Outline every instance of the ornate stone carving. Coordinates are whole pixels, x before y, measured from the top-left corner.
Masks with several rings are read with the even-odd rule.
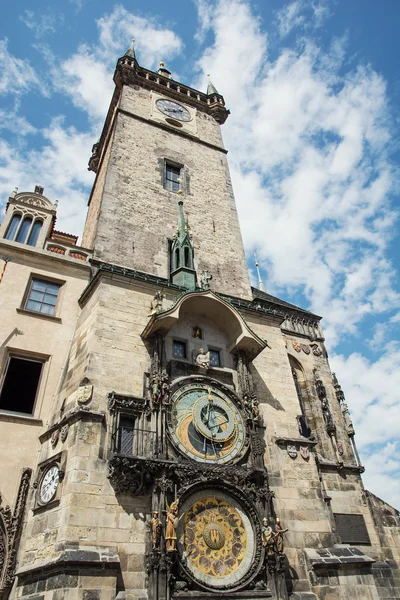
[[[289,456],[293,459],[295,459],[297,456],[297,449],[295,445],[288,444],[287,447],[287,452]]]
[[[151,309],[149,315],[150,316],[156,315],[157,314],[163,310],[163,301],[166,297],[162,290],[158,290],[155,295],[151,303]]]
[[[89,383],[85,383],[81,382],[80,386],[78,387],[77,394],[77,402],[82,405],[83,404],[87,404],[91,401],[93,393],[93,385],[90,384],[88,379],[87,381]]]
[[[200,348],[196,355],[195,360],[195,364],[202,369],[206,370],[209,368],[210,364],[210,355],[209,351],[206,352],[204,348]]]
[[[251,373],[248,359],[245,352],[242,350],[238,352],[237,359],[237,369],[239,389],[239,393],[242,399],[246,394],[249,398],[253,392],[254,388],[253,379]]]
[[[350,436],[354,435],[355,431],[354,432],[354,427],[351,419],[349,411],[348,406],[345,402],[341,404],[341,409],[346,429],[347,434]]]
[[[53,448],[57,445],[59,439],[60,433],[59,429],[55,429],[57,430],[54,430],[51,436],[51,444]]]
[[[62,426],[60,436],[62,442],[65,442],[67,438],[69,429],[69,425],[68,423]]]
[[[32,473],[32,469],[26,468],[22,474],[16,502],[13,514],[9,506],[2,507],[0,498],[0,536],[1,541],[0,542],[0,597],[7,597],[14,581],[18,548],[29,489],[29,486]],[[1,542],[3,546],[3,551],[1,551]]]
[[[315,380],[315,384],[317,395],[321,402],[321,407],[326,429],[329,435],[334,435],[336,432],[336,427],[334,423],[327,398],[326,389],[321,379],[318,378],[317,373]]]
[[[109,397],[108,403],[110,411],[117,411],[123,409],[127,409],[132,412],[135,416],[140,416],[143,412],[145,408],[145,399],[139,397],[127,396],[116,394],[115,392],[111,392],[108,397]]]
[[[308,461],[310,457],[310,450],[309,446],[300,446],[300,454],[304,460]]]
[[[170,389],[169,378],[166,369],[166,361],[164,336],[157,333],[153,339],[153,350],[150,375],[149,384],[150,382],[150,400],[149,404],[152,411],[158,411],[162,407],[169,405],[169,397]]]
[[[200,276],[200,288],[204,290],[208,290],[210,286],[209,283],[212,279],[212,275],[210,274],[208,270],[203,270]]]

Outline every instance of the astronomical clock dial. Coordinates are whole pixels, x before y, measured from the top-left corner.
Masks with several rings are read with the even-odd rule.
[[[59,480],[59,469],[58,465],[54,464],[45,472],[40,485],[39,494],[40,504],[47,504],[55,497]]]
[[[243,447],[245,439],[245,427],[241,414],[230,398],[220,390],[214,386],[201,383],[190,383],[180,387],[172,396],[168,417],[168,428],[172,439],[180,451],[188,457],[199,462],[225,464],[235,459],[240,453]]]
[[[173,119],[186,122],[190,121],[192,118],[189,112],[186,108],[179,104],[175,102],[165,99],[160,99],[156,101],[156,106],[158,110],[167,116]]]
[[[186,500],[180,510],[183,516],[177,531],[179,542],[178,546],[181,556],[185,558],[184,564],[194,578],[209,587],[216,588],[234,586],[245,577],[251,567],[254,558],[255,540],[252,526],[249,517],[238,502],[233,498],[222,492],[214,490],[205,490],[196,494]]]

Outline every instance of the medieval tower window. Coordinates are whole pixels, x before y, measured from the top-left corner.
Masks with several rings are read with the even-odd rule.
[[[311,431],[308,425],[306,414],[306,410],[304,401],[305,381],[303,370],[301,366],[295,358],[289,356],[289,360],[292,372],[295,387],[299,403],[301,415],[300,413],[297,418],[299,430],[300,434],[304,437],[309,438],[311,434]]]
[[[165,162],[165,172],[164,185],[165,189],[172,191],[177,193],[181,188],[181,167],[168,162]]]

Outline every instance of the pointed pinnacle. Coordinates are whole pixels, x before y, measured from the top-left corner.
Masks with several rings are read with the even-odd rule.
[[[263,292],[266,292],[266,289],[262,280],[259,268],[259,264],[256,257],[256,255],[254,252],[255,264],[258,277],[258,289]]]
[[[134,45],[135,41],[132,37],[130,48],[125,52],[124,56],[128,56],[132,58],[136,58]]]
[[[219,92],[218,91],[213,84],[210,79],[210,74],[208,74],[207,77],[208,77],[207,94],[208,95],[214,94],[218,94],[219,96]]]

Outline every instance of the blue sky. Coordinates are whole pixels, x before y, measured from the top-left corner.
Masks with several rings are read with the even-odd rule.
[[[114,4],[98,0],[21,1],[7,4],[0,26],[0,201],[3,206],[16,185],[21,192],[42,184],[49,199],[59,199],[58,229],[81,234],[93,174],[86,170],[91,147],[98,137],[113,89],[112,76],[115,63],[135,36],[139,63],[154,69],[162,59],[177,79],[204,90],[208,72],[232,112],[223,129],[249,266],[253,270],[252,252],[256,251],[268,291],[324,316],[323,324],[332,366],[344,390],[356,428],[358,446],[367,469],[364,479],[367,488],[400,508],[400,349],[399,340],[400,319],[398,274],[400,266],[398,226],[399,208],[399,119],[400,79],[398,73],[400,3],[396,0],[285,1],[281,0],[215,0],[127,1]]]

